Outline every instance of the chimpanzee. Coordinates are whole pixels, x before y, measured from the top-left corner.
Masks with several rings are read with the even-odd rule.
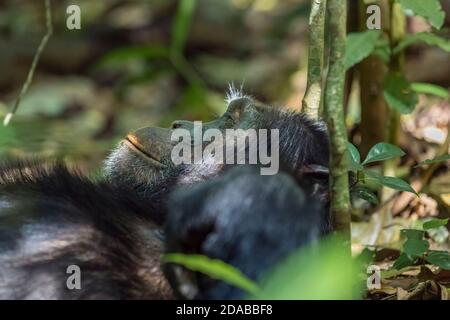
[[[214,218],[230,215],[223,203],[229,203],[236,218],[222,224],[216,239],[220,242],[200,250],[205,254],[222,257],[256,279],[264,271],[292,250],[314,238],[318,227],[323,234],[331,228],[326,212],[327,194],[328,137],[324,125],[297,113],[291,113],[259,104],[238,90],[232,88],[228,96],[228,108],[224,115],[212,122],[204,124],[204,128],[215,128],[223,131],[230,128],[279,129],[280,177],[256,177],[254,173],[234,171],[235,165],[223,165],[210,162],[206,159],[199,163],[174,165],[170,156],[174,143],[170,138],[172,130],[178,128],[193,129],[192,122],[175,121],[170,129],[154,128],[140,129],[128,135],[105,162],[105,178],[98,181],[88,179],[58,163],[21,162],[0,166],[0,299],[162,299],[174,297],[172,288],[179,296],[180,278],[169,276],[173,288],[167,282],[160,269],[160,256],[166,243],[171,247],[192,252],[190,234],[196,223],[203,224],[203,215],[209,215],[209,207],[217,205]],[[221,298],[236,297],[239,293],[225,286],[212,286],[205,280],[200,280],[197,293],[186,295],[192,298]],[[68,290],[66,281],[70,275],[66,272],[73,264],[81,269],[81,289]],[[259,254],[267,249],[277,251],[263,260],[243,254],[247,242]],[[239,231],[249,235],[238,245],[226,234]],[[303,195],[313,202],[323,203],[325,209],[309,209],[302,200]],[[241,197],[226,191],[222,197],[212,192],[219,188],[242,190]],[[174,189],[193,186],[191,197],[182,191],[173,193]],[[265,222],[278,216],[281,220],[268,230]],[[192,199],[197,199],[200,213],[188,210],[193,206]],[[252,210],[244,205],[252,205],[254,215],[260,214],[264,219],[248,218]],[[278,199],[286,200],[286,206],[276,206]],[[286,207],[295,209],[286,216],[282,212]],[[284,231],[292,226],[298,235]],[[298,224],[288,220],[296,218],[293,211],[297,212]],[[272,199],[269,195],[278,192],[283,194]],[[162,229],[167,222],[167,235]],[[308,218],[311,214],[321,219]]]

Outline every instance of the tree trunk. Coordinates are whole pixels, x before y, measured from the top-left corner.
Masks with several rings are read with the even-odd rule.
[[[381,58],[371,55],[360,63],[358,68],[360,88],[361,112],[361,141],[360,149],[361,155],[364,159],[372,146],[381,141],[385,141],[386,135],[386,130],[388,107],[384,99],[383,92],[383,85],[384,79],[388,72],[388,68]],[[386,33],[390,28],[390,11],[389,0],[379,0],[375,3],[381,8],[381,20],[382,28]],[[366,11],[367,6],[361,0],[359,9],[360,15],[359,24],[361,32],[367,30],[366,22],[367,18]]]
[[[302,111],[312,118],[316,120],[319,116],[319,112],[322,93],[322,75],[324,60],[324,35],[326,6],[326,0],[311,0],[311,10],[309,24],[309,49],[308,64],[307,87],[302,103]]]
[[[329,69],[326,83],[325,100],[325,114],[328,127],[330,133],[331,153],[330,165],[331,177],[330,182],[331,204],[330,209],[335,223],[336,231],[342,233],[346,240],[346,244],[350,251],[350,210],[349,193],[347,155],[347,133],[345,124],[343,103],[344,97],[345,68],[344,62],[346,43],[346,27],[347,5],[346,1],[338,0],[328,0],[327,11],[329,19],[328,31],[330,36],[330,46]]]

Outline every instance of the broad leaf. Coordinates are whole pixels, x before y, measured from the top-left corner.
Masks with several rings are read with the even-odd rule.
[[[345,68],[348,69],[360,62],[371,54],[375,48],[378,39],[381,33],[380,30],[369,30],[369,31],[354,33],[350,33],[347,38],[346,52],[345,61]]]
[[[424,223],[423,226],[423,228],[424,230],[433,229],[439,228],[448,224],[449,219],[448,218],[446,219],[433,219]]]
[[[250,279],[245,276],[242,272],[230,265],[220,260],[214,259],[210,259],[206,256],[193,254],[191,255],[174,253],[170,254],[166,254],[163,259],[163,263],[173,263],[182,265],[190,270],[203,273],[212,278],[220,280],[240,288],[249,293],[254,294],[258,293],[259,289],[258,285]]]
[[[325,239],[311,246],[305,246],[282,261],[265,275],[261,283],[261,293],[249,298],[259,300],[328,300],[355,299],[360,298],[361,286],[361,282],[358,277],[358,271],[365,269],[361,262],[350,258],[346,253],[346,246],[342,245],[343,238],[334,236]]]
[[[437,163],[444,162],[450,160],[450,154],[446,154],[446,155],[439,156],[433,159],[426,160],[421,162],[414,167],[416,167]]]
[[[402,229],[400,233],[408,239],[422,240],[425,234],[425,231],[421,230],[413,229]]]
[[[418,102],[418,98],[417,93],[412,90],[411,85],[402,74],[391,74],[386,77],[384,84],[384,97],[389,106],[403,114],[407,114],[412,112]]]
[[[365,165],[373,162],[382,161],[404,156],[406,154],[401,149],[393,145],[386,143],[379,143],[377,144],[371,148],[366,158],[363,163],[363,165]]]
[[[404,253],[402,253],[395,261],[393,267],[398,270],[399,270],[412,265],[415,263],[415,260]]]
[[[396,0],[401,4],[403,8],[407,10],[411,10],[415,15],[421,16],[429,21],[432,26],[438,29],[442,27],[445,17],[445,12],[443,11],[439,0]]]
[[[363,167],[360,162],[360,154],[358,150],[353,144],[349,143],[348,142],[349,161],[349,165],[351,170],[354,171],[358,171],[363,170]]]
[[[429,248],[430,245],[428,241],[426,240],[409,239],[403,244],[403,249],[406,254],[411,257],[419,257],[423,255]]]
[[[354,189],[353,192],[356,196],[374,205],[378,205],[379,203],[378,197],[369,189],[361,187],[358,187]]]
[[[443,269],[450,270],[450,256],[449,252],[445,251],[430,251],[427,256],[426,259],[429,263],[436,265]]]
[[[409,46],[419,42],[425,43],[431,46],[437,46],[446,52],[450,52],[450,41],[435,34],[427,32],[421,32],[419,33],[406,35],[402,41],[394,48],[393,53],[396,54],[403,50]]]
[[[410,184],[403,180],[395,177],[391,177],[383,176],[381,180],[381,184],[395,190],[403,191],[413,193],[417,195],[418,195],[416,191],[412,188]]]
[[[416,191],[405,181],[399,178],[394,177],[382,176],[368,171],[366,172],[365,172],[367,177],[365,179],[371,180],[389,188],[401,191],[410,192],[415,194],[418,195]]]

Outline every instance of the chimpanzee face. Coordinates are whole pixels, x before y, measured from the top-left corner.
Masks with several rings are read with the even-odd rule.
[[[203,157],[201,162],[190,164],[174,164],[171,157],[172,150],[177,141],[172,141],[171,137],[174,129],[187,129],[194,137],[194,122],[179,120],[173,122],[171,128],[145,127],[130,133],[122,140],[117,148],[108,158],[105,162],[105,170],[108,178],[122,185],[144,188],[144,190],[150,186],[157,186],[165,185],[170,178],[174,185],[184,185],[206,180],[223,170],[224,165],[211,158]],[[247,129],[256,127],[261,113],[269,107],[259,105],[239,90],[231,88],[227,98],[228,107],[226,112],[220,117],[210,122],[202,123],[202,131],[204,132],[209,129],[217,129],[225,135],[225,129]]]
[[[227,97],[228,110],[220,117],[210,122],[201,124],[200,128],[195,122],[183,121],[175,121],[170,128],[147,127],[134,131],[127,136],[105,162],[106,175],[113,183],[134,188],[140,192],[147,193],[157,192],[164,193],[179,185],[188,185],[207,180],[223,171],[227,164],[257,164],[262,166],[261,174],[274,174],[278,172],[279,167],[298,180],[305,174],[317,176],[321,179],[328,177],[328,136],[324,125],[319,121],[313,121],[301,113],[287,112],[258,103],[238,90],[231,87]],[[194,151],[188,155],[188,161],[175,162],[173,155],[178,153],[174,150],[179,150],[180,140]],[[195,159],[195,148],[200,145],[200,158]],[[230,163],[228,156],[229,147],[233,156]],[[176,136],[181,131],[187,134],[187,139],[183,136]],[[212,132],[219,134],[207,137]],[[232,138],[227,134],[233,131]],[[261,132],[266,132],[266,136],[262,136]],[[200,143],[196,138],[200,134]],[[249,137],[249,132],[256,134]],[[267,168],[271,171],[263,173]]]

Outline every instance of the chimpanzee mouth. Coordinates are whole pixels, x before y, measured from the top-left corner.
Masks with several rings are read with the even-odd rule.
[[[137,154],[141,155],[147,160],[149,160],[154,164],[159,167],[163,167],[166,166],[162,163],[160,158],[156,156],[151,154],[145,150],[138,144],[134,142],[128,136],[122,141],[122,145],[126,146],[128,148],[132,151],[137,153]]]

